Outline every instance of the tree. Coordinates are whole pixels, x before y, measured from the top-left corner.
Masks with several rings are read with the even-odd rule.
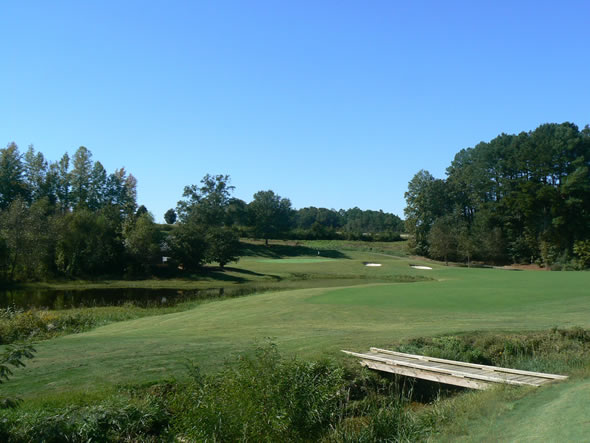
[[[106,208],[100,211],[94,212],[87,209],[81,209],[65,215],[55,220],[57,233],[56,256],[55,260],[57,269],[68,277],[93,276],[102,275],[113,272],[121,272],[123,267],[124,249],[123,240],[120,232],[121,228],[120,212],[115,208]]]
[[[240,199],[235,198],[231,198],[228,203],[226,211],[226,219],[225,224],[228,226],[246,226],[248,222],[247,203]]]
[[[588,239],[590,222],[590,126],[580,131],[576,125],[567,122],[560,124],[550,123],[541,125],[533,131],[521,133],[517,135],[502,134],[488,142],[481,142],[474,147],[460,150],[447,170],[447,180],[437,180],[422,170],[410,181],[406,197],[408,204],[406,211],[408,230],[414,236],[417,252],[425,251],[428,242],[423,239],[435,220],[451,212],[459,215],[467,233],[461,234],[464,256],[471,262],[471,255],[494,261],[504,261],[509,256],[516,262],[544,261],[547,265],[556,259],[565,260],[572,256],[574,243]],[[474,226],[481,214],[486,214],[480,227]]]
[[[583,269],[590,266],[590,240],[586,240],[582,241],[575,241],[573,248],[574,253],[578,259],[579,266]]]
[[[46,277],[49,270],[52,245],[52,239],[49,224],[47,199],[39,200],[29,208],[25,201],[18,197],[11,204],[9,208],[1,213],[0,220],[0,232],[3,238],[7,256],[7,276],[9,280],[21,279],[40,278]]]
[[[71,207],[71,177],[69,172],[70,160],[69,155],[65,153],[58,163],[50,166],[50,168],[56,176],[56,194],[60,210],[62,214],[68,211]]]
[[[234,229],[226,227],[208,229],[206,236],[207,250],[205,260],[207,262],[218,262],[220,267],[223,268],[227,263],[239,260],[238,252],[239,250],[239,239],[238,235]]]
[[[164,213],[164,218],[167,224],[174,224],[177,218],[177,216],[175,210],[171,208],[172,209],[167,210],[165,214]]]
[[[206,233],[202,226],[194,221],[189,220],[185,222],[180,223],[168,237],[168,244],[172,257],[181,263],[185,270],[195,270],[201,267],[206,258],[207,248]]]
[[[184,200],[179,201],[177,205],[177,214],[182,222],[186,221],[190,218],[195,222],[202,225],[211,226],[222,226],[225,224],[227,208],[230,202],[230,196],[235,187],[229,185],[231,178],[227,175],[218,175],[214,176],[207,174],[201,181],[201,186],[194,185],[186,186],[183,193]]]
[[[110,174],[107,180],[105,196],[105,205],[117,207],[121,214],[126,217],[131,216],[135,213],[137,205],[136,203],[137,191],[136,192],[137,181],[133,175],[126,172],[124,168],[121,168]]]
[[[134,219],[129,219],[124,230],[124,242],[127,253],[131,263],[130,268],[135,268],[142,271],[147,271],[151,265],[156,263],[161,255],[160,245],[162,238],[159,230],[154,222],[153,217],[148,211],[140,213],[138,208],[139,215]],[[143,205],[139,208],[146,208]]]
[[[146,207],[145,205],[140,205],[137,209],[135,213],[135,218],[137,219],[142,216],[148,214],[149,214],[149,212]],[[152,216],[152,220],[153,222],[153,218]]]
[[[170,234],[170,244],[173,256],[180,261],[186,269],[195,269],[204,263],[218,262],[222,268],[228,262],[237,260],[237,254],[239,247],[239,239],[235,230],[229,227],[234,224],[234,210],[239,210],[239,200],[235,200],[230,197],[234,187],[230,185],[230,177],[226,175],[207,175],[201,181],[201,186],[191,185],[184,188],[183,195],[184,199],[178,202],[177,210],[180,220],[178,227]],[[170,220],[174,221],[176,215],[171,209],[167,214]]]
[[[71,194],[72,203],[74,208],[88,207],[88,200],[91,184],[92,164],[91,160],[92,154],[85,146],[80,146],[73,156],[73,168],[70,173],[72,189]]]
[[[454,255],[457,250],[457,240],[456,221],[454,217],[450,216],[444,216],[435,220],[430,230],[428,235],[429,251],[429,255],[434,258],[443,258],[448,267],[449,256]]]
[[[452,212],[452,202],[449,197],[448,186],[444,180],[436,179],[427,171],[421,169],[412,179],[408,185],[408,191],[404,194],[407,205],[404,211],[406,218],[406,228],[411,237],[411,246],[415,253],[426,255],[428,251],[428,234],[432,225],[437,218]]]
[[[478,247],[476,239],[472,234],[468,226],[465,224],[458,228],[457,247],[457,251],[460,257],[465,258],[467,262],[468,267],[470,267],[472,258],[474,254]]]
[[[44,197],[50,197],[51,191],[48,185],[47,177],[48,169],[48,164],[41,152],[36,152],[31,144],[25,154],[24,173],[25,180],[29,189],[29,194],[32,201],[37,201]]]
[[[265,240],[265,244],[268,245],[268,239],[274,236],[279,236],[289,228],[291,213],[291,204],[290,200],[286,198],[282,198],[271,190],[266,191],[260,191],[254,194],[253,201],[248,205],[248,209],[250,216],[250,222],[256,236]]]
[[[106,170],[100,162],[96,161],[93,166],[90,175],[87,204],[90,210],[96,210],[100,209],[106,205],[106,201],[108,177]]]
[[[12,203],[15,198],[19,197],[27,201],[29,197],[28,189],[24,177],[24,166],[22,162],[22,157],[15,143],[11,143],[5,148],[0,150],[0,209],[6,209]]]

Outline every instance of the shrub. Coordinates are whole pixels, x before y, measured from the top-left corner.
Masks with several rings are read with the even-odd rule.
[[[227,441],[242,440],[267,441],[315,439],[337,419],[346,395],[344,373],[342,369],[329,362],[308,362],[282,359],[273,344],[257,349],[253,356],[241,358],[236,368],[228,367],[215,376],[202,376],[198,370],[192,370],[193,380],[189,388],[175,393],[173,410],[179,414],[176,429],[191,439],[203,440],[207,439]]]
[[[6,411],[0,420],[0,437],[2,441],[13,442],[26,442],[41,441],[49,443],[54,442],[77,442],[144,441],[161,441],[167,438],[167,426],[170,418],[162,404],[154,398],[149,397],[140,402],[131,402],[127,399],[113,399],[94,405],[80,407],[58,408],[45,408],[33,411],[17,410]]]

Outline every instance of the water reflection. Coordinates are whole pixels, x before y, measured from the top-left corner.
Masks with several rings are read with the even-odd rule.
[[[152,289],[139,288],[109,289],[61,290],[36,289],[32,290],[10,290],[0,291],[0,308],[12,306],[24,309],[36,308],[41,309],[52,309],[56,310],[83,307],[116,306],[128,303],[143,307],[158,306],[173,306],[181,302],[202,299],[225,297],[230,297],[251,294],[257,289],[244,287],[227,289],[220,288],[200,290]]]

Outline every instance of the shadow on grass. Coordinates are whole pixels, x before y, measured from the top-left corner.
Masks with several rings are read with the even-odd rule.
[[[312,248],[306,246],[298,245],[294,246],[290,245],[279,245],[273,244],[266,246],[246,243],[242,243],[241,254],[243,256],[254,256],[272,258],[278,258],[308,256],[318,256],[318,249]],[[349,259],[350,257],[340,251],[331,249],[321,249],[319,255],[322,257],[337,259]]]
[[[206,267],[197,272],[193,272],[189,275],[184,277],[196,280],[207,278],[213,280],[222,282],[243,283],[251,282],[254,281],[246,277],[248,276],[266,278],[276,281],[281,281],[282,277],[272,274],[268,274],[260,273],[244,269],[233,267]],[[246,276],[233,275],[229,273],[245,274]]]
[[[228,272],[231,272],[245,274],[255,276],[264,277],[268,275],[266,274],[265,274],[245,269],[227,266],[222,269],[218,268],[219,272],[224,270]]]

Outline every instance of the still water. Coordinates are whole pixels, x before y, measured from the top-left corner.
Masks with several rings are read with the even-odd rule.
[[[129,303],[142,307],[155,306],[171,306],[186,301],[225,297],[233,297],[250,294],[256,292],[255,288],[240,287],[242,288],[222,288],[198,290],[152,289],[138,288],[110,289],[62,290],[37,289],[33,290],[10,290],[0,291],[0,308],[5,308],[11,306],[24,309],[36,308],[41,309],[65,309],[81,307],[117,306]]]

